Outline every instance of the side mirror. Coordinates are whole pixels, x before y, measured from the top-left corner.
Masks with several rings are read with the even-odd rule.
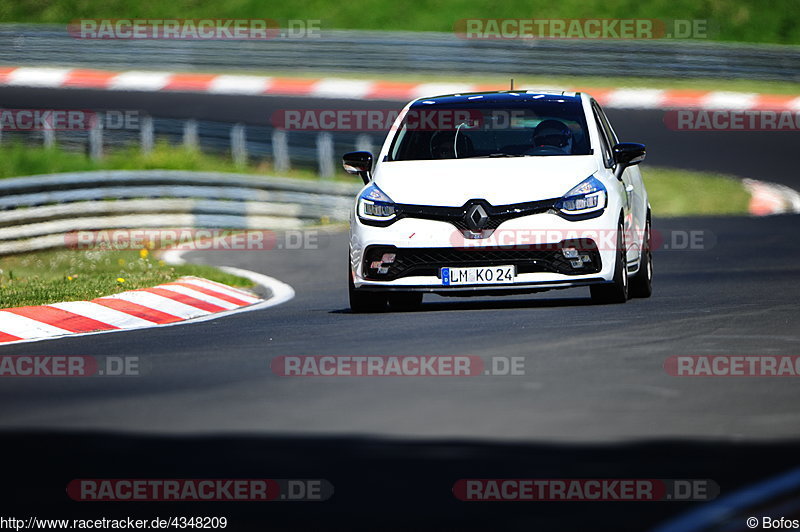
[[[646,154],[646,149],[645,145],[637,143],[617,143],[612,149],[613,157],[618,166],[616,173],[616,177],[621,180],[624,168],[638,164],[645,160]]]
[[[373,159],[371,152],[361,151],[345,153],[342,160],[343,167],[346,172],[353,175],[360,175],[365,184],[370,182]]]
[[[624,166],[629,166],[638,164],[644,160],[646,155],[646,149],[645,145],[636,143],[620,143],[615,145],[612,149],[615,162]]]
[[[642,162],[647,154],[644,144],[638,144],[634,142],[621,142],[610,149],[614,157],[614,162],[617,163],[617,170],[615,174],[619,180],[622,180],[622,173],[628,167]]]

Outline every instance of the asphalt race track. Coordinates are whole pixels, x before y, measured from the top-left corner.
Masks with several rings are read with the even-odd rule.
[[[239,267],[265,273],[292,285],[298,295],[281,306],[197,324],[4,346],[1,355],[139,356],[141,376],[74,379],[4,379],[0,385],[0,424],[6,461],[0,499],[22,514],[84,517],[181,514],[226,515],[243,529],[498,530],[646,530],[703,502],[463,503],[452,497],[451,486],[459,478],[711,478],[725,494],[796,466],[800,429],[797,378],[691,378],[670,376],[662,366],[673,355],[796,355],[800,339],[800,250],[794,243],[799,216],[661,219],[654,212],[654,227],[663,241],[655,255],[655,292],[651,299],[610,306],[592,305],[586,288],[501,298],[459,299],[428,296],[420,311],[358,316],[347,311],[346,270],[347,235],[334,229],[321,235],[319,249],[191,253],[190,261]],[[662,126],[660,111],[611,111],[620,137],[649,144],[648,161],[658,165],[723,171],[797,186],[797,133],[670,133]],[[151,478],[327,478],[335,487],[334,499],[318,503],[182,503],[79,503],[68,500],[63,489],[72,478]],[[280,377],[271,371],[270,362],[280,355],[409,355],[413,354],[524,357],[525,375],[452,378]],[[46,100],[51,107],[138,107],[159,115],[161,110],[204,111],[209,119],[270,115],[272,109],[304,104],[280,98],[216,97],[201,95],[146,95],[2,88],[0,98],[8,108]],[[695,235],[698,249],[678,249],[689,233]],[[354,102],[304,102],[312,107],[350,105]],[[731,515],[741,529],[747,516]],[[386,101],[362,104],[385,109]]]
[[[474,437],[490,439],[600,441],[640,438],[719,437],[773,438],[800,435],[800,417],[793,413],[797,390],[793,379],[693,379],[668,376],[662,366],[669,355],[790,354],[797,342],[798,250],[787,245],[795,230],[796,217],[781,216],[764,219],[703,219],[659,221],[654,228],[666,235],[698,231],[708,239],[709,250],[659,250],[656,257],[657,279],[655,297],[613,306],[592,306],[586,289],[555,291],[533,296],[466,299],[429,296],[421,311],[357,316],[348,312],[345,270],[346,237],[342,232],[321,237],[318,250],[241,251],[237,256],[218,251],[189,254],[189,260],[227,264],[266,273],[294,286],[298,296],[280,307],[223,318],[206,323],[24,344],[3,348],[3,354],[69,354],[139,356],[144,360],[142,377],[80,381],[5,381],[0,392],[4,404],[16,406],[2,415],[3,426],[16,426],[193,432],[222,430],[379,435],[397,437]],[[319,379],[279,378],[271,373],[269,361],[278,355],[376,355],[414,354],[525,357],[527,376],[412,379]]]
[[[228,477],[328,478],[342,497],[295,513],[290,504],[269,509],[276,527],[356,524],[344,516],[361,514],[378,520],[403,508],[404,515],[386,526],[488,526],[499,521],[560,531],[594,522],[596,529],[641,530],[686,507],[686,503],[598,503],[566,514],[556,502],[531,509],[528,503],[457,503],[449,492],[454,480],[473,477],[586,477],[713,478],[725,491],[770,476],[795,463],[799,427],[796,384],[792,378],[685,378],[669,376],[662,367],[666,357],[679,354],[788,354],[797,346],[797,250],[789,246],[798,217],[784,216],[765,219],[702,219],[659,221],[655,228],[665,234],[702,230],[711,249],[656,252],[658,286],[652,299],[613,306],[593,306],[582,289],[522,297],[470,300],[431,297],[421,311],[367,316],[347,312],[343,262],[346,240],[341,233],[322,238],[320,250],[248,252],[226,257],[212,251],[189,258],[210,263],[222,262],[266,272],[295,286],[297,297],[283,306],[199,324],[7,346],[2,354],[66,354],[139,356],[143,375],[136,377],[3,381],[1,426],[27,430],[4,436],[6,451],[16,458],[4,485],[15,502],[45,500],[62,514],[85,515],[88,510],[64,499],[63,488],[71,478]],[[278,355],[421,354],[519,355],[525,358],[525,376],[450,378],[297,378],[275,376],[268,365]],[[164,506],[104,506],[110,514],[158,515]],[[265,517],[250,506],[234,510],[220,502],[221,512],[249,524]]]

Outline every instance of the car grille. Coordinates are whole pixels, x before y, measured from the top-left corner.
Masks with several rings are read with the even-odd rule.
[[[378,221],[360,220],[367,225],[384,226],[390,225],[396,221],[405,218],[413,218],[446,222],[451,224],[462,231],[468,230],[466,215],[469,207],[474,204],[480,204],[485,208],[488,220],[481,230],[495,230],[504,222],[512,219],[547,212],[553,209],[557,198],[538,201],[497,206],[493,206],[484,200],[471,200],[460,207],[449,207],[403,204],[395,204],[396,217],[389,221]]]
[[[594,241],[580,240],[581,267],[573,267],[573,261],[564,256],[562,248],[573,246],[569,240],[553,244],[507,247],[435,248],[399,248],[392,246],[373,245],[367,248],[364,255],[363,271],[365,278],[372,280],[392,280],[409,276],[439,276],[441,267],[458,267],[508,265],[515,265],[518,273],[550,272],[568,275],[580,275],[600,272],[602,266],[599,252]],[[384,262],[383,258],[391,258],[394,254],[393,260]]]

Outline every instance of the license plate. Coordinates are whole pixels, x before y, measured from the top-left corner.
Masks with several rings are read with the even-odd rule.
[[[455,268],[445,267],[440,270],[442,282],[443,286],[460,285],[487,284],[498,284],[513,283],[516,278],[516,270],[515,266],[494,266],[490,267],[471,267]]]

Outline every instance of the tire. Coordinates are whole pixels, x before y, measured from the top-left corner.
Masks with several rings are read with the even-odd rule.
[[[651,225],[649,216],[648,215],[643,243],[643,255],[639,270],[633,277],[630,282],[629,293],[631,298],[649,298],[652,294],[652,287],[653,265],[651,238]]]
[[[398,292],[388,294],[388,301],[389,309],[393,311],[411,311],[416,309],[421,305],[423,298],[423,292]]]
[[[628,298],[628,283],[627,268],[626,247],[624,231],[622,223],[618,226],[617,251],[613,280],[612,282],[590,286],[591,297],[594,302],[600,304],[614,304],[625,303]]]
[[[379,292],[362,291],[355,288],[353,281],[352,273],[348,265],[349,301],[351,311],[355,313],[372,313],[386,311],[388,300],[386,294]]]

